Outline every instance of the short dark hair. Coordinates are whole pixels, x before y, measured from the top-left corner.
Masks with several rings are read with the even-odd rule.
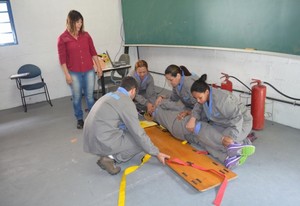
[[[138,86],[138,84],[136,80],[134,80],[136,79],[130,76],[125,76],[127,77],[124,77],[122,81],[120,86],[124,88],[128,91],[129,91],[134,88],[137,88]]]

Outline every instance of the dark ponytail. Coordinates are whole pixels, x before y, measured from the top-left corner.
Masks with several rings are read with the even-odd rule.
[[[207,74],[203,74],[200,78],[193,83],[191,87],[191,93],[194,92],[204,93],[207,90],[209,90],[209,86],[206,82],[207,76]]]
[[[182,76],[184,73],[184,76],[190,76],[192,75],[189,71],[185,66],[178,66],[173,64],[171,65],[170,65],[167,67],[165,71],[165,75],[168,74],[169,74],[173,77],[176,77],[178,73]]]

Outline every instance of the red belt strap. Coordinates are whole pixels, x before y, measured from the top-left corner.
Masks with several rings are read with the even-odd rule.
[[[208,155],[209,153],[207,151],[203,150],[199,150],[195,151],[197,154],[201,154]]]
[[[199,170],[203,171],[210,172],[217,175],[222,177],[223,179],[223,181],[219,189],[215,199],[213,203],[214,203],[214,205],[218,206],[221,204],[227,184],[228,180],[226,176],[224,174],[220,173],[217,171],[213,169],[207,169],[193,163],[187,162],[185,162],[177,158],[172,158],[166,161],[170,162],[168,163],[173,163],[185,166],[190,166]]]

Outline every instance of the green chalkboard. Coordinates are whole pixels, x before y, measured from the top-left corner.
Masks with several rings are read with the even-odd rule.
[[[177,45],[215,47],[239,49],[252,48],[257,50],[300,55],[300,0],[122,0],[122,7],[125,36],[125,44],[147,44],[170,45]]]

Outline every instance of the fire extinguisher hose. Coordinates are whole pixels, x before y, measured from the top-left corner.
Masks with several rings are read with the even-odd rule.
[[[281,92],[272,85],[271,84],[267,82],[262,82],[265,84],[270,86],[271,87],[280,94],[287,98],[292,99],[298,101],[300,101],[300,99],[298,98],[291,97]]]
[[[227,76],[234,79],[235,79],[243,85],[251,92],[251,88],[250,88],[245,84],[237,78],[233,76]]]

